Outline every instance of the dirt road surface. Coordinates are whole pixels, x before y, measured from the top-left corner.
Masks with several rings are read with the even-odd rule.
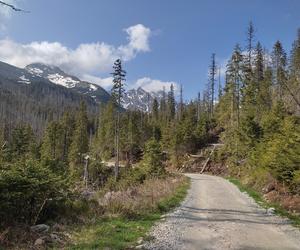
[[[285,250],[300,249],[300,230],[291,226],[288,220],[267,213],[266,209],[260,208],[247,194],[239,192],[238,188],[223,178],[214,176],[195,174],[187,174],[191,179],[191,187],[185,200],[180,207],[168,215],[154,227],[150,235],[154,238],[143,246],[147,249],[187,249],[185,250],[202,249],[237,249],[250,250],[272,249]]]

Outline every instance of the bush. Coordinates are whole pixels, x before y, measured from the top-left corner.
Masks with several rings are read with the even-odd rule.
[[[66,195],[67,186],[63,179],[52,172],[46,167],[35,161],[28,161],[26,162],[17,162],[0,168],[0,191],[1,189],[0,198],[0,220],[2,223],[11,222],[17,222],[34,223],[38,218],[42,210],[44,209],[52,203],[58,203],[63,202]]]
[[[145,152],[142,160],[142,164],[145,168],[148,174],[152,176],[156,176],[159,177],[164,175],[165,174],[165,170],[163,162],[163,157],[161,147],[158,141],[153,138],[146,143],[145,148]]]

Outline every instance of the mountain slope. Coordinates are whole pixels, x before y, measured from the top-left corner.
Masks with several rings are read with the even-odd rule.
[[[99,103],[107,103],[110,98],[109,93],[99,86],[95,84],[84,81],[82,81],[78,78],[74,76],[70,75],[66,73],[56,66],[52,66],[39,63],[35,63],[29,65],[25,67],[25,70],[32,75],[37,77],[41,77],[46,79],[53,83],[70,89],[81,94],[89,96]]]
[[[84,100],[87,106],[89,113],[97,113],[98,105],[93,98],[87,95],[80,94],[78,91],[57,85],[47,79],[37,75],[32,74],[25,69],[21,69],[5,63],[0,62],[0,125],[12,128],[18,123],[22,122],[31,124],[34,130],[40,135],[49,120],[56,119],[62,115],[64,111],[68,110],[72,111],[78,107],[81,100]]]
[[[151,111],[153,102],[155,98],[159,101],[160,101],[163,96],[163,91],[152,92],[148,92],[142,88],[140,87],[136,89],[133,89],[129,90],[124,94],[123,99],[123,107],[126,109],[135,110],[139,110],[145,112],[149,112]]]

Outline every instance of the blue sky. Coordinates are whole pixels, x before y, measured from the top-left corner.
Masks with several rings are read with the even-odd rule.
[[[120,55],[124,58],[128,86],[134,86],[141,85],[150,90],[172,82],[183,85],[186,100],[196,96],[198,91],[202,91],[207,81],[207,74],[211,53],[216,53],[218,64],[223,64],[229,57],[235,44],[239,42],[243,48],[245,44],[245,35],[247,25],[251,19],[256,29],[256,41],[260,41],[267,49],[271,49],[276,40],[280,40],[288,52],[300,26],[300,0],[250,0],[217,0],[213,1],[181,0],[88,0],[6,0],[26,10],[30,10],[30,14],[13,12],[0,6],[0,60],[22,67],[26,64],[38,60],[51,64],[57,64],[65,70],[91,81],[95,81],[109,89],[111,62]]]

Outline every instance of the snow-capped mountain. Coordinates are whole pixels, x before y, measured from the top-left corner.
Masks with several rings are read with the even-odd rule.
[[[97,102],[106,102],[110,99],[110,95],[101,87],[95,84],[84,81],[82,81],[78,78],[74,76],[68,74],[63,71],[59,68],[55,66],[46,65],[41,63],[35,63],[29,65],[25,67],[25,71],[26,71],[33,76],[38,77],[44,78],[55,84],[63,86],[63,87],[71,89],[81,94],[87,95],[93,98]],[[19,80],[29,84],[30,80],[24,76]]]
[[[62,71],[61,69],[55,66],[52,66],[39,63],[35,63],[26,66],[25,69],[26,70],[33,75],[41,77],[46,78],[50,81],[58,85],[61,85],[67,88],[74,88],[80,81],[77,77],[71,76]]]
[[[1,62],[0,63],[0,78],[8,79],[20,84],[30,85],[37,82],[46,84],[58,85],[63,87],[70,91],[87,96],[97,103],[107,103],[110,98],[110,94],[100,86],[89,82],[83,81],[76,77],[66,73],[58,67],[39,63],[30,64],[24,68],[20,68]],[[163,91],[152,92],[148,92],[141,87],[129,90],[123,95],[123,106],[125,109],[136,110],[147,112],[151,111],[154,98],[160,101],[163,96]]]
[[[152,105],[155,98],[159,101],[163,96],[163,91],[152,92],[148,92],[141,87],[140,87],[136,89],[131,89],[126,92],[125,93],[123,97],[123,106],[125,109],[136,110],[140,110],[146,112],[147,112],[151,111]]]

